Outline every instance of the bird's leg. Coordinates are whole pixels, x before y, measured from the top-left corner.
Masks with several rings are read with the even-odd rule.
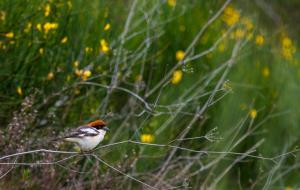
[[[80,153],[84,155],[87,154],[91,154],[95,151],[93,150],[88,150],[84,151],[82,149]]]

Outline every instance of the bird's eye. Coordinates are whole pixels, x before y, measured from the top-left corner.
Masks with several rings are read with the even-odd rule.
[[[98,125],[94,127],[98,130],[103,128],[104,127],[106,126],[104,125]]]

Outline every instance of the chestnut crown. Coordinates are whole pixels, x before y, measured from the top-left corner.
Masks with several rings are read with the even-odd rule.
[[[105,128],[106,127],[106,123],[102,120],[98,119],[100,120],[96,120],[87,124],[88,126],[96,128],[97,130],[100,129]]]

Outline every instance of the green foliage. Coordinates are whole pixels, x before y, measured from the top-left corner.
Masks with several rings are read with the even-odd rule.
[[[141,189],[144,185],[136,179],[159,189],[173,188],[212,189],[263,189],[299,187],[299,168],[298,155],[300,110],[297,104],[299,91],[299,55],[297,51],[297,43],[291,36],[287,28],[282,27],[276,28],[271,21],[264,17],[259,5],[252,3],[250,7],[235,2],[223,7],[223,1],[158,1],[112,1],[82,0],[64,1],[60,0],[38,1],[23,0],[19,1],[1,0],[0,5],[0,145],[0,157],[18,152],[43,148],[47,149],[73,151],[72,145],[59,142],[55,144],[50,140],[59,137],[68,130],[98,118],[106,120],[111,131],[106,137],[102,145],[131,140],[125,143],[99,148],[92,154],[71,156],[67,154],[36,153],[0,160],[14,164],[19,166],[10,170],[10,165],[0,164],[0,186],[14,185],[14,189],[100,189]]]

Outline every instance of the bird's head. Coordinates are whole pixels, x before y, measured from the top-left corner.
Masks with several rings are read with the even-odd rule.
[[[87,124],[87,125],[96,129],[99,131],[100,130],[109,131],[109,129],[106,125],[106,123],[102,120],[98,119],[100,120],[96,120]]]

